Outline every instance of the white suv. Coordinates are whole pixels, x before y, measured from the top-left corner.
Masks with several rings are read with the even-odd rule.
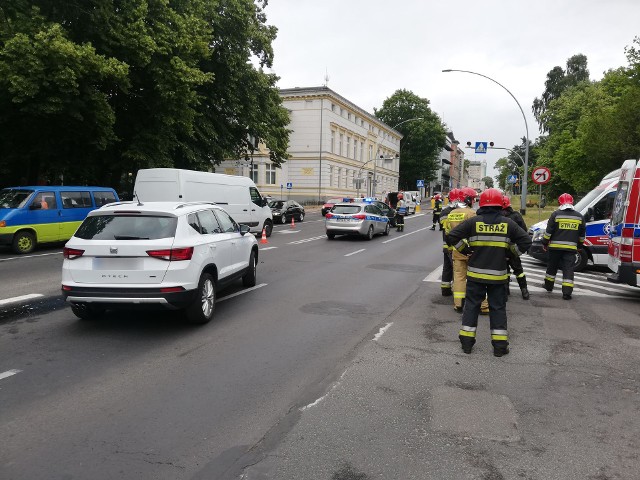
[[[222,209],[213,204],[166,202],[121,202],[107,205],[90,213],[64,248],[64,258],[62,270],[62,292],[77,317],[87,319],[98,317],[108,308],[125,305],[160,305],[170,309],[184,309],[187,319],[194,323],[206,323],[213,318],[217,288],[241,278],[245,287],[256,285],[256,270],[258,258],[258,248],[255,236],[250,234],[248,226],[238,224]]]

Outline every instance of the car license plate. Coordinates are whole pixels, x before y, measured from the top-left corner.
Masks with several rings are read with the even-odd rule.
[[[142,264],[140,259],[134,258],[120,258],[98,257],[93,259],[93,269],[96,270],[137,270],[141,269]]]

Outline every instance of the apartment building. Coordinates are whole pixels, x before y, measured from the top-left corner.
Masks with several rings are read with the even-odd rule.
[[[262,144],[249,160],[226,160],[215,169],[220,173],[250,176],[263,194],[279,198],[289,198],[307,204],[322,202],[328,198],[362,195],[382,197],[386,192],[398,190],[401,134],[326,86],[317,87],[282,89],[280,94],[290,115],[290,123],[288,127],[291,131],[288,153],[290,158],[278,169],[269,160],[268,152]]]

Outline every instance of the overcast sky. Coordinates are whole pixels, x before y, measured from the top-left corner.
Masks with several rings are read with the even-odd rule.
[[[278,86],[282,88],[321,86],[328,71],[330,88],[370,113],[398,89],[407,89],[430,101],[432,110],[441,117],[460,142],[494,141],[497,146],[513,148],[525,134],[525,123],[517,104],[507,92],[494,83],[479,76],[462,73],[441,73],[446,68],[474,71],[491,77],[506,87],[518,100],[527,118],[531,142],[539,135],[538,126],[531,113],[532,101],[543,93],[547,73],[555,66],[565,67],[567,58],[579,53],[586,55],[592,81],[601,79],[604,71],[627,65],[624,48],[631,45],[635,36],[640,36],[640,0],[446,0],[270,0],[266,10],[268,23],[279,29],[278,37],[274,44],[275,58],[273,72],[281,77]],[[468,149],[467,159],[487,160],[491,177],[497,174],[491,167],[505,152],[493,151],[481,156]]]

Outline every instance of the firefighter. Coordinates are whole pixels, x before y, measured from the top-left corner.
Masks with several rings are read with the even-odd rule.
[[[452,249],[446,242],[446,235],[445,226],[448,213],[457,207],[457,203],[460,199],[460,190],[453,188],[448,194],[449,204],[445,206],[441,212],[439,220],[441,226],[443,241],[443,262],[441,280],[441,290],[442,296],[452,296],[452,287],[451,283],[453,278]]]
[[[404,230],[404,220],[407,210],[406,204],[404,200],[404,196],[402,193],[398,193],[397,197],[396,214],[396,223],[397,231],[399,232]]]
[[[530,297],[530,294],[528,290],[526,277],[519,257],[509,250],[507,253],[507,258],[508,264],[515,276],[521,291],[522,298],[527,301]],[[527,226],[521,214],[513,209],[508,195],[503,195],[503,204],[502,215],[511,219],[520,226],[523,230],[527,231]],[[508,283],[507,284],[507,294],[509,294]]]
[[[442,210],[442,198],[440,194],[436,194],[434,197],[433,222],[433,226],[432,224],[431,230],[435,230],[437,225],[439,225],[440,230],[443,230],[442,226],[440,223],[440,217]]]
[[[569,193],[564,193],[559,196],[559,209],[554,211],[548,221],[542,240],[544,250],[548,252],[548,262],[543,287],[550,292],[554,289],[555,277],[559,267],[563,271],[562,289],[563,299],[570,300],[572,295],[574,284],[574,265],[576,253],[582,249],[585,238],[586,226],[583,216],[573,208],[573,198]]]
[[[520,255],[530,249],[531,241],[529,235],[512,220],[502,216],[502,192],[491,187],[480,194],[480,207],[475,216],[463,222],[451,230],[447,236],[447,243],[453,246],[461,253],[469,255],[465,304],[462,316],[462,326],[458,334],[464,354],[470,354],[475,343],[477,324],[482,302],[487,296],[490,310],[490,319],[491,339],[494,356],[499,357],[509,353],[509,345],[507,331],[506,300],[505,284],[508,279],[507,264],[505,251],[513,245],[514,252]]]
[[[462,314],[465,301],[466,293],[467,270],[468,256],[454,250],[452,251],[453,271],[453,290],[454,310]],[[460,200],[457,204],[456,208],[448,213],[445,225],[445,234],[448,234],[451,230],[464,221],[475,216],[476,212],[471,207],[475,200],[477,194],[475,190],[466,187],[461,189]],[[489,314],[489,307],[487,302],[483,301],[481,307],[481,314]]]

